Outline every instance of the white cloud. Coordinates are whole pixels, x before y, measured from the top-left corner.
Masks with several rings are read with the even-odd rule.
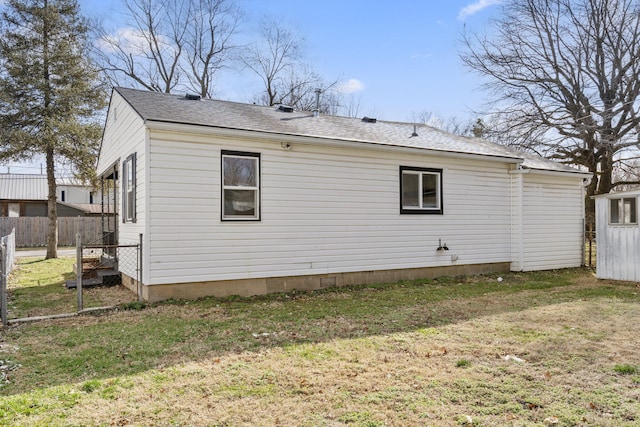
[[[134,28],[120,28],[115,34],[104,37],[98,42],[101,49],[107,52],[114,52],[118,50],[128,54],[137,55],[141,55],[148,51],[148,41],[151,37],[149,34]],[[158,40],[161,47],[164,49],[170,48],[170,44],[168,43],[168,39],[162,36],[158,36]]]
[[[357,92],[364,90],[365,86],[362,82],[357,79],[350,79],[345,82],[341,82],[337,87],[338,92],[342,93],[349,94]]]
[[[502,3],[503,0],[478,0],[477,2],[470,4],[466,6],[459,12],[458,19],[463,20],[470,16],[471,16],[486,8],[497,4]]]

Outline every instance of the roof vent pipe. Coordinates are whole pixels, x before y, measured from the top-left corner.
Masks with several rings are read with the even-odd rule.
[[[320,102],[320,96],[322,92],[323,91],[319,88],[316,88],[314,92],[315,92],[316,96],[316,103],[315,108],[313,112],[314,113],[314,117],[318,117],[319,116]]]
[[[420,136],[417,133],[417,127],[414,123],[413,130],[413,134],[412,132],[411,137],[415,137]]]

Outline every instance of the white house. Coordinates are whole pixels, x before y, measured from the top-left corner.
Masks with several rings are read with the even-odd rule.
[[[610,279],[640,282],[640,226],[638,222],[638,200],[640,196],[640,190],[612,193],[595,196],[596,212],[596,246],[597,250],[596,271],[596,277],[603,279]]]
[[[113,187],[112,200],[120,219],[109,227],[121,244],[143,241],[142,287],[144,299],[154,301],[172,297],[189,298],[211,295],[247,295],[290,290],[481,272],[548,269],[581,266],[583,258],[583,181],[589,175],[571,168],[479,139],[455,136],[424,125],[342,117],[293,110],[285,106],[269,107],[118,88],[112,94],[98,164],[105,191]],[[123,268],[124,282],[133,288],[137,273]]]

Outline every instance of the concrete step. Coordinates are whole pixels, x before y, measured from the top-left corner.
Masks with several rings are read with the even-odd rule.
[[[97,270],[97,277],[102,280],[102,286],[113,286],[121,284],[121,275],[119,271],[115,270]]]
[[[95,287],[100,286],[113,286],[121,284],[121,274],[116,270],[98,270],[96,273],[96,277],[83,277],[83,288]],[[74,279],[66,281],[65,286],[68,289],[75,289],[77,286],[77,280]]]
[[[104,285],[102,279],[96,278],[91,278],[89,279],[83,279],[83,284],[82,282],[83,287],[90,287],[100,286]],[[65,286],[68,289],[73,289],[77,288],[77,280],[73,279],[74,280],[70,280],[66,281]]]

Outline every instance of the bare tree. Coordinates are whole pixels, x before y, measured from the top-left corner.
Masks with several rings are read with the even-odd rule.
[[[227,66],[231,59],[231,54],[238,48],[233,43],[233,38],[236,34],[242,15],[241,11],[233,4],[224,0],[193,0],[192,12],[187,30],[186,49],[187,69],[185,73],[192,90],[204,97],[212,98],[214,89],[214,78],[217,72]]]
[[[619,160],[615,173],[615,177],[616,185],[615,190],[623,191],[632,189],[637,187],[637,184],[640,180],[640,157],[636,157],[630,158],[624,158]]]
[[[524,146],[529,146],[551,157],[566,163],[580,166],[592,173],[593,177],[587,191],[587,218],[592,222],[594,205],[590,196],[608,192],[618,184],[613,181],[615,167],[621,152],[639,149],[640,125],[638,97],[640,89],[640,10],[635,0],[514,0],[504,4],[501,16],[494,21],[490,35],[468,34],[464,36],[465,51],[461,56],[466,65],[488,79],[485,88],[490,92],[492,104],[508,132]]]
[[[288,76],[297,68],[301,58],[301,51],[300,38],[290,31],[284,28],[274,21],[264,21],[260,28],[260,40],[247,47],[244,56],[243,62],[248,68],[261,78],[265,89],[259,96],[260,103],[271,106],[282,102],[283,95],[280,91],[287,89],[282,89]]]
[[[328,83],[303,60],[302,49],[303,38],[273,21],[264,21],[260,28],[260,39],[246,48],[243,60],[245,66],[259,76],[263,83],[264,90],[256,97],[257,102],[266,105],[285,104],[300,110],[310,111],[317,108],[317,102],[316,91],[319,90],[326,95],[326,92],[337,84],[337,80]],[[321,96],[319,108],[320,112],[329,112],[334,106],[328,102],[335,101],[335,97],[330,96]]]
[[[338,91],[333,91],[327,98],[328,113],[336,115],[342,115],[353,118],[360,117],[362,108],[362,98],[353,94],[345,94]]]
[[[113,85],[132,85],[153,91],[169,93],[178,89],[194,91],[203,96],[212,96],[214,74],[223,67],[234,47],[231,42],[241,15],[230,0],[123,0],[127,25],[114,34],[99,28],[98,42],[95,51],[95,55],[104,72]]]
[[[455,116],[445,118],[431,111],[426,110],[421,112],[412,114],[410,121],[417,123],[421,123],[453,134],[464,136],[469,136],[486,137],[487,135],[475,128],[482,119],[477,119],[476,123],[469,120],[462,120]]]
[[[96,53],[103,70],[114,85],[126,85],[130,83],[148,90],[169,93],[179,84],[180,78],[179,64],[186,41],[186,20],[189,14],[189,2],[173,2],[169,0],[122,0],[127,18],[126,27],[121,29],[115,34],[102,33]]]

